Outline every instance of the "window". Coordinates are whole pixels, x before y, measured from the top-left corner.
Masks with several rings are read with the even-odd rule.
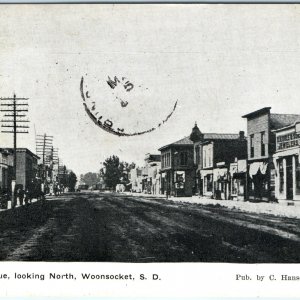
[[[250,135],[250,157],[254,157],[254,135],[252,135],[254,134]]]
[[[282,193],[284,189],[284,173],[283,164],[283,160],[280,160],[279,163],[279,192]]]
[[[187,165],[188,157],[187,152],[181,152],[180,155],[180,165],[185,165],[183,166]]]
[[[166,153],[162,155],[162,168],[166,168],[170,167],[171,163],[171,158],[170,153]]]
[[[265,132],[261,132],[261,156],[265,156],[265,145],[264,140],[265,136]]]
[[[205,168],[206,166],[206,150],[204,150],[203,157],[204,155],[203,160],[203,164]]]
[[[167,168],[169,165],[169,156],[168,158],[169,153],[165,153],[164,155],[163,153],[162,160],[162,168]]]

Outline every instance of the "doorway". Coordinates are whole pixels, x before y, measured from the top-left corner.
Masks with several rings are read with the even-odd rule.
[[[286,158],[286,186],[287,196],[287,200],[293,200],[293,163],[292,156]]]

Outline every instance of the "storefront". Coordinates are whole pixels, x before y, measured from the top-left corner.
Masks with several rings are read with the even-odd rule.
[[[258,201],[270,201],[271,196],[270,173],[269,163],[268,159],[263,161],[259,161],[250,163],[249,166],[249,172],[248,181],[249,191],[248,189],[249,200]]]
[[[161,194],[170,196],[171,195],[172,181],[171,171],[170,170],[166,170],[168,171],[161,172],[160,184],[160,188]]]
[[[200,172],[203,184],[203,196],[210,197],[214,196],[213,195],[213,170],[211,169],[209,170],[201,170]]]
[[[288,127],[283,128],[279,130],[275,131],[276,135],[276,152],[273,156],[273,159],[277,174],[275,181],[275,193],[276,197],[279,201],[283,201],[287,202],[292,201],[299,201],[300,199],[300,130],[300,123],[296,123]]]
[[[229,175],[227,167],[223,166],[219,166],[221,167],[216,168],[213,170],[214,190],[214,198],[217,200],[225,200],[229,199]]]
[[[178,197],[186,195],[185,194],[185,171],[175,171],[174,174],[174,178],[175,192],[175,196],[179,196]]]
[[[201,172],[199,167],[198,167],[195,172],[195,187],[194,194],[199,196],[203,196],[203,178],[201,178]]]
[[[239,160],[234,163],[230,164],[230,194],[230,198],[233,200],[242,201],[246,200],[246,192],[247,186],[246,182],[247,178],[246,179],[247,169],[247,161],[245,160]]]

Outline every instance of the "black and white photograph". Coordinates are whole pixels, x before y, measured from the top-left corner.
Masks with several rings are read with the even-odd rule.
[[[296,4],[70,4],[7,5],[2,4],[0,10],[0,116],[1,122],[0,145],[0,260],[4,262],[88,262],[133,263],[224,263],[253,264],[300,263],[300,6]],[[238,273],[234,280],[247,280],[248,275]],[[153,280],[159,280],[159,275],[153,274]]]

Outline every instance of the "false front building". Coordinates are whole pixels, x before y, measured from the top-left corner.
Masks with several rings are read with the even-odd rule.
[[[17,162],[16,167],[16,185],[22,186],[25,189],[29,185],[31,181],[35,180],[37,173],[38,164],[37,162],[39,157],[26,148],[17,148],[16,153]],[[0,163],[2,171],[2,181],[1,185],[6,189],[11,190],[11,183],[13,176],[13,155],[14,149],[10,148],[0,148],[1,156],[1,163]]]
[[[276,150],[275,131],[291,125],[300,120],[300,115],[290,114],[274,114],[270,112],[271,107],[265,107],[263,108],[243,116],[243,118],[247,118],[248,143],[248,168],[249,172],[248,181],[248,198],[251,200],[276,201],[275,191],[276,177],[276,170],[273,161],[273,155]],[[292,164],[290,158],[284,161],[291,166]],[[278,139],[281,134],[278,130]],[[280,158],[277,162],[281,162]]]
[[[286,202],[288,203],[292,200],[300,200],[300,165],[299,161],[300,157],[300,122],[295,122],[294,124],[273,131],[276,136],[276,151],[273,157],[274,164],[276,169],[275,186],[275,195],[277,199],[281,202]]]
[[[188,136],[184,138],[171,144],[169,144],[160,148],[159,151],[161,151],[161,193],[163,194],[175,196],[193,196],[194,179],[193,156],[193,143]]]

